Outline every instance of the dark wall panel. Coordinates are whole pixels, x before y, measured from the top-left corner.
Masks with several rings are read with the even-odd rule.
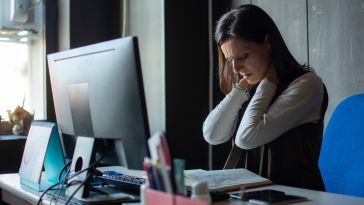
[[[215,27],[217,22],[222,15],[227,12],[231,10],[232,7],[237,7],[235,6],[245,4],[250,2],[250,0],[241,0],[230,3],[227,1],[217,0],[213,0],[212,8],[212,14],[213,30]],[[222,169],[224,165],[230,151],[231,147],[231,141],[218,145],[211,146],[212,148],[212,169]],[[224,98],[224,94],[221,91],[219,86],[218,67],[217,50],[217,46],[215,41],[213,41],[213,97],[212,95],[213,103],[213,108],[217,106],[220,101]]]
[[[47,1],[45,11],[46,19],[45,17],[46,35],[46,55],[49,54],[53,53],[58,51],[58,0],[53,0],[55,1]],[[47,112],[47,120],[51,121],[55,121],[56,119],[55,112],[53,104],[52,92],[51,89],[49,73],[48,64],[46,64],[46,90]]]
[[[208,58],[208,13],[207,0],[203,1],[165,1],[165,67],[166,89],[166,133],[173,157],[186,159],[187,164],[187,168],[207,168],[208,161],[207,152],[207,145],[202,136],[202,123],[208,112],[208,75],[209,71]]]
[[[120,37],[120,28],[121,24],[120,19],[120,0],[110,0],[106,1],[102,0],[70,0],[70,44],[71,48],[73,48],[113,39]]]

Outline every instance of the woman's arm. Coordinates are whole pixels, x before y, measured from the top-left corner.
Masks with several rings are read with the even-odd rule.
[[[236,126],[238,118],[239,111],[242,105],[248,98],[245,92],[240,90],[234,87],[231,92],[224,98],[214,110],[212,110],[206,119],[203,124],[203,136],[207,142],[214,145],[223,143],[227,141],[234,133]]]
[[[320,119],[320,112],[323,96],[323,84],[320,78],[313,73],[309,72],[296,79],[289,86],[276,100],[269,108],[270,102],[275,94],[276,86],[267,79],[263,80],[259,85],[256,92],[246,110],[237,132],[235,142],[240,148],[247,149],[251,149],[272,141],[284,133],[297,126],[309,122],[314,122]]]

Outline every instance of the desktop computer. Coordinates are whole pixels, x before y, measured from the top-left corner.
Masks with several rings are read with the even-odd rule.
[[[143,169],[143,158],[149,155],[147,140],[150,135],[144,91],[141,66],[139,55],[138,42],[136,37],[126,37],[60,52],[48,55],[48,60],[52,91],[58,127],[61,133],[77,138],[71,166],[70,176],[74,177],[68,181],[74,184],[67,188],[66,194],[81,200],[87,198],[89,193],[89,183],[92,173],[89,168],[96,165],[100,161],[109,157],[116,159],[119,164],[130,169]],[[99,155],[95,155],[97,150]]]

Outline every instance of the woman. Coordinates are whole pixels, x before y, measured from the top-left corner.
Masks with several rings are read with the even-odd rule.
[[[319,190],[325,190],[318,166],[318,158],[321,146],[323,127],[323,120],[327,105],[327,94],[323,82],[311,69],[298,63],[289,51],[277,27],[271,18],[259,7],[252,5],[244,5],[223,15],[217,23],[215,37],[218,47],[220,88],[227,95],[220,103],[208,116],[203,125],[203,132],[205,140],[213,145],[224,143],[234,136],[233,147],[224,168],[235,168],[242,159],[245,168],[272,180],[273,183]]]

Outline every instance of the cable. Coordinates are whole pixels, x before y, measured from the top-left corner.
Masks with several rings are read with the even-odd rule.
[[[88,167],[75,173],[69,177],[69,172],[67,173],[67,177],[63,178],[65,179],[51,186],[44,191],[41,195],[37,203],[37,205],[41,205],[40,204],[42,200],[42,199],[45,195],[49,191],[55,187],[61,184],[62,182],[63,186],[65,183],[67,188],[68,186],[69,188],[70,184],[67,184],[67,181],[86,171],[90,169],[98,163],[96,162],[94,163]],[[85,180],[84,182],[77,180],[75,180],[71,182],[71,186],[74,183],[82,183],[81,186],[87,181]],[[75,193],[80,189],[78,188],[76,192],[72,194],[70,198],[72,198]],[[85,178],[88,179],[88,176]],[[52,201],[52,198],[51,199]]]
[[[85,184],[89,179],[92,175],[93,174],[89,173],[86,178],[76,189],[70,196],[65,203],[65,205],[69,205],[68,204],[72,199],[77,192],[81,189],[81,187],[85,185]]]
[[[84,184],[89,181],[91,176],[92,177],[95,171],[95,170],[90,171],[90,173],[86,176],[86,180],[83,181],[75,180],[70,183],[68,183],[69,180],[77,176],[82,173],[91,169],[96,169],[95,167],[99,164],[101,160],[102,160],[108,155],[111,153],[110,149],[107,153],[100,157],[100,158],[84,169],[76,172],[71,175],[70,170],[70,164],[72,163],[72,159],[64,165],[61,170],[58,176],[58,183],[55,184],[47,188],[41,195],[37,203],[37,205],[41,203],[42,199],[50,190],[59,185],[61,185],[60,187],[56,189],[55,193],[52,193],[50,202],[52,202],[52,200],[58,200],[60,196],[61,191],[64,187],[66,184],[66,188],[76,183],[81,183],[81,184],[70,196],[67,200],[66,204],[68,204],[74,196]],[[67,167],[68,167],[65,177],[62,180],[62,174]]]
[[[64,186],[67,182],[67,177],[69,176],[70,172],[70,167],[72,160],[70,160],[61,170],[58,177],[58,181],[63,183],[58,187],[56,188],[55,192],[51,194],[51,197],[50,204],[52,204],[52,201],[55,200],[57,204],[58,199],[59,199],[62,192],[63,189],[64,191]],[[66,167],[67,167],[66,175],[65,175],[63,179],[62,178],[62,174]]]
[[[70,168],[70,166],[72,162],[72,160],[71,160],[68,162],[62,167],[60,172],[58,176],[58,182],[64,181],[65,178],[66,180],[66,176],[64,177],[62,181],[61,176],[64,170],[67,169],[66,175],[68,174],[69,174]]]
[[[37,205],[39,205],[41,203],[42,199],[47,193],[49,191],[55,187],[56,187],[62,183],[62,186],[66,181],[67,177],[69,174],[69,169],[68,169],[66,174],[63,180],[60,180],[55,184],[47,188],[41,195],[37,203]],[[70,165],[71,161],[67,163],[62,167],[60,174],[62,173],[64,169]],[[51,200],[52,202],[52,197]]]
[[[111,148],[110,150],[108,146],[108,145],[104,143],[105,148],[106,149],[102,151],[100,155],[101,155],[100,158],[95,160],[91,165],[83,170],[81,170],[73,174],[70,178],[70,179],[74,177],[73,175],[75,175],[75,176],[83,172],[92,168],[95,168],[100,162],[111,154],[113,153]]]
[[[52,204],[52,201],[55,200],[56,202],[57,204],[57,202],[61,196],[62,190],[66,189],[65,188],[66,180],[65,178],[58,188],[57,187],[54,193],[49,193],[51,199],[50,200],[50,204]],[[70,173],[67,173],[67,177],[68,175]],[[48,197],[48,194],[47,195]]]
[[[42,200],[42,199],[47,192],[53,188],[59,185],[60,183],[59,182],[47,188],[41,195],[37,203],[37,205],[41,205],[40,204]]]
[[[58,176],[58,181],[61,181],[62,174],[64,170],[65,170],[68,165],[69,167],[67,168],[69,168],[66,173],[67,174],[69,172],[70,166],[72,162],[72,159],[64,165],[61,170]]]
[[[93,170],[89,172],[89,173],[86,177],[86,178],[83,182],[81,181],[75,181],[75,180],[70,183],[72,184],[67,184],[67,188],[68,187],[75,183],[81,183],[79,187],[77,187],[75,191],[70,195],[65,204],[67,204],[71,201],[74,196],[81,188],[84,184],[90,180],[89,178],[93,176],[94,171]],[[69,177],[68,176],[67,181],[73,178],[86,171],[91,169],[95,169],[95,167],[99,164],[102,159],[104,159],[105,155],[104,155],[94,162],[88,167],[75,173]]]
[[[103,158],[100,158],[102,159],[96,161],[93,163],[88,167],[87,167],[84,169],[76,172],[68,178],[66,179],[69,180],[86,171],[90,169],[95,167]]]

